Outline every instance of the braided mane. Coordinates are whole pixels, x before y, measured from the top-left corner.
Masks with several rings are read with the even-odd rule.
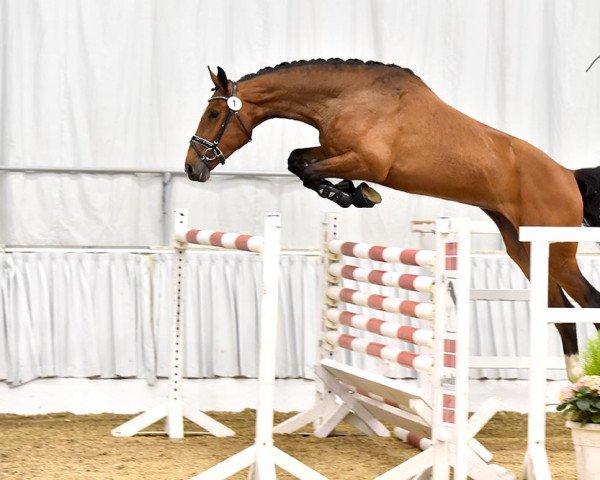
[[[365,61],[357,59],[349,59],[345,60],[338,58],[331,58],[329,59],[321,59],[301,60],[281,63],[273,67],[265,67],[254,73],[248,74],[240,78],[239,81],[249,80],[258,76],[297,67],[319,65],[360,65],[384,67],[390,67],[399,68],[412,75],[415,75],[412,70],[393,64],[387,64],[376,61]]]

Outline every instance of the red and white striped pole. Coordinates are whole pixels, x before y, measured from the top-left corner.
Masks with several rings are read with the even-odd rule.
[[[245,234],[233,233],[209,230],[192,229],[184,232],[178,232],[176,237],[177,241],[208,246],[212,246],[229,249],[248,251],[258,253],[262,252],[264,241],[263,237],[249,235]]]
[[[434,305],[431,303],[425,303],[395,298],[377,294],[370,294],[353,289],[336,286],[329,286],[326,292],[328,298],[335,301],[339,301],[392,313],[397,313],[416,318],[428,320],[432,320],[434,315]]]
[[[435,260],[436,252],[427,250],[408,249],[392,247],[376,246],[368,244],[352,242],[346,242],[339,240],[334,240],[329,243],[329,249],[332,253],[346,256],[390,263],[399,263],[407,265],[429,267],[433,266]]]
[[[413,352],[403,350],[399,348],[376,342],[371,342],[362,338],[334,331],[330,331],[325,334],[325,339],[332,349],[338,347],[356,352],[362,353],[385,360],[390,361],[421,372],[426,373],[430,372],[433,362],[432,357],[427,355],[419,355]]]
[[[352,265],[346,265],[338,263],[334,263],[329,266],[328,273],[334,277],[341,277],[347,279],[378,285],[398,288],[426,293],[431,293],[433,288],[433,278],[425,276],[381,270],[375,270],[362,268]]]
[[[431,347],[433,340],[433,330],[429,329],[423,329],[382,320],[377,318],[368,317],[355,313],[331,308],[326,311],[326,319],[330,328],[335,329],[339,324],[343,325],[377,334],[388,338],[399,339],[415,345],[427,347]]]

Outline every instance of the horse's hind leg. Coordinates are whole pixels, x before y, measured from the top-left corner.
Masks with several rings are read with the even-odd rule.
[[[583,308],[596,308],[600,307],[600,292],[593,287],[580,271],[576,258],[577,244],[573,243],[556,243],[550,246],[550,258],[549,265],[550,277],[555,280],[566,293],[579,305]],[[596,328],[600,330],[600,323],[595,323]],[[574,329],[576,324],[572,324]]]
[[[576,258],[577,244],[573,243],[555,243],[550,246],[550,252],[549,269],[550,277],[557,282],[566,293],[578,304],[583,308],[596,308],[600,307],[600,292],[593,287],[580,271]],[[595,323],[596,328],[600,330],[600,323]]]
[[[583,308],[596,308],[600,307],[600,292],[593,287],[582,274],[577,263],[576,256],[577,244],[557,243],[550,246],[550,264],[549,262],[550,275],[573,300]],[[570,380],[573,380],[584,374],[579,366],[578,376],[572,377],[569,368],[569,364],[567,364]],[[576,329],[576,324],[564,324],[563,328],[569,325],[572,329],[574,336]],[[600,330],[600,323],[595,323],[596,328]]]
[[[529,245],[519,242],[517,230],[507,218],[496,212],[484,210],[497,225],[503,238],[508,254],[511,258],[520,268],[528,279],[530,272]],[[561,338],[568,377],[573,381],[581,376],[581,369],[579,359],[579,354],[575,324],[565,323],[555,324]],[[548,305],[551,307],[559,307],[566,308],[572,306],[557,282],[549,277],[548,288]]]

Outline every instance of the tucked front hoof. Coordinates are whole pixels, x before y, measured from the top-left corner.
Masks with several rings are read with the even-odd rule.
[[[352,202],[353,205],[358,208],[371,208],[377,204],[381,203],[382,199],[380,194],[372,188],[363,182],[356,189],[353,195]]]
[[[318,193],[321,197],[326,198],[334,202],[344,208],[348,208],[353,203],[353,197],[349,194],[339,189],[334,186],[327,180],[322,181],[317,190]]]

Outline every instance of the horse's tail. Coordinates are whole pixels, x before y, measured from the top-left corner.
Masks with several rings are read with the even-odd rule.
[[[586,226],[595,227],[600,227],[600,166],[598,167],[577,169],[574,173],[583,201],[584,207],[583,222]]]

